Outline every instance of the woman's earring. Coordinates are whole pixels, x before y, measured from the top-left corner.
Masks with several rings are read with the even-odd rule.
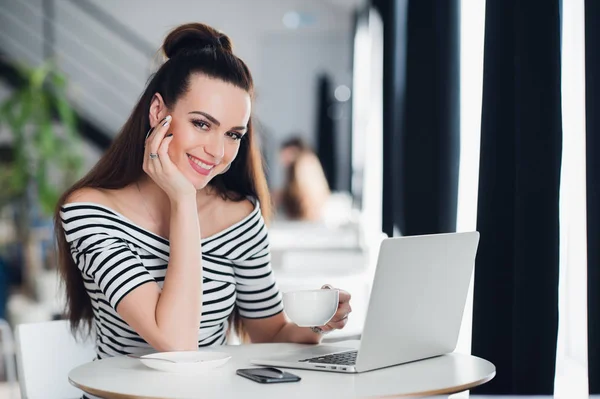
[[[231,165],[232,164],[228,164],[226,168],[220,173],[220,175],[224,174],[230,169]]]

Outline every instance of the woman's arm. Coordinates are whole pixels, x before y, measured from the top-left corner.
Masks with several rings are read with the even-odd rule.
[[[282,312],[266,319],[250,319],[242,318],[244,327],[248,334],[252,343],[290,342],[312,344],[317,344],[321,342],[322,335],[314,332],[310,328],[304,327],[299,327],[288,320]]]
[[[156,324],[164,336],[178,348],[189,350],[195,350],[198,346],[198,329],[200,325],[202,297],[201,236],[195,197],[183,202],[171,202],[170,239],[170,257],[162,291],[156,305]]]
[[[187,202],[173,203],[171,207],[170,236],[170,259],[161,293],[157,284],[145,284],[133,290],[118,305],[117,312],[127,323],[155,349],[159,351],[190,350],[198,350],[198,329],[200,324],[202,295],[200,232],[195,197]]]

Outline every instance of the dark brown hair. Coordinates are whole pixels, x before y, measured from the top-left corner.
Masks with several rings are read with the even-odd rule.
[[[307,147],[303,147],[303,149],[299,149],[292,162],[288,167],[286,173],[286,181],[281,194],[281,205],[285,214],[289,219],[296,220],[318,220],[325,204],[327,198],[330,194],[330,189],[320,162],[314,152]]]
[[[180,26],[169,33],[162,47],[167,60],[152,77],[126,123],[107,151],[89,173],[65,192],[59,200],[55,214],[55,230],[58,248],[60,271],[66,289],[67,315],[73,331],[77,332],[82,323],[91,331],[93,316],[91,301],[84,286],[81,273],[71,256],[69,244],[67,243],[59,212],[68,197],[77,190],[84,188],[119,189],[135,182],[143,176],[142,168],[145,136],[150,127],[149,109],[154,93],[160,93],[167,107],[173,107],[179,98],[188,92],[191,74],[202,74],[234,85],[246,91],[253,97],[254,88],[251,74],[245,63],[232,52],[232,44],[227,36],[204,24],[194,23]],[[241,201],[249,196],[259,200],[263,217],[268,221],[271,211],[271,204],[261,156],[250,119],[247,132],[242,138],[238,154],[226,173],[214,177],[209,184],[226,200]],[[245,337],[237,308],[232,315],[232,325],[241,337]]]
[[[283,142],[280,147],[281,150],[292,148],[302,151],[309,150],[310,148],[302,138],[298,137],[293,137]]]

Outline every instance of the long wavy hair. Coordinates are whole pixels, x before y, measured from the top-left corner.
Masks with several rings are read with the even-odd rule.
[[[248,92],[252,99],[254,92],[253,80],[247,65],[232,52],[232,44],[229,37],[204,24],[194,23],[180,26],[169,33],[164,42],[162,49],[167,60],[151,78],[130,116],[109,148],[94,167],[86,175],[63,194],[56,208],[54,221],[58,250],[60,273],[65,286],[67,303],[66,313],[74,333],[83,325],[91,332],[93,316],[91,300],[84,286],[82,275],[71,255],[60,217],[60,209],[70,195],[81,188],[121,189],[133,183],[143,176],[142,168],[145,136],[150,127],[148,112],[154,93],[160,93],[167,107],[172,107],[189,89],[191,74],[202,74],[234,85]],[[216,176],[209,183],[223,198],[234,201],[241,201],[250,196],[259,199],[263,216],[268,221],[271,214],[271,203],[263,166],[263,162],[250,118],[246,133],[241,141],[238,154],[227,173]],[[238,310],[234,309],[229,323],[243,340],[247,340],[247,335],[243,329]]]

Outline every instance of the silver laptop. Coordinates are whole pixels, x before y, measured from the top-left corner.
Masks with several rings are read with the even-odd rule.
[[[269,366],[318,370],[335,372],[358,373],[441,355],[452,352],[456,347],[475,259],[479,238],[479,232],[468,232],[392,238],[383,240],[380,249],[364,327],[360,343],[349,347],[318,345],[252,361],[253,364]]]

